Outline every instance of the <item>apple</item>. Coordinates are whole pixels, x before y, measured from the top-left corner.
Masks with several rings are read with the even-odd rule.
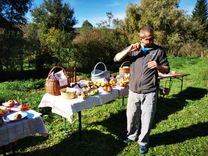
[[[9,100],[8,103],[9,107],[13,107],[15,103],[14,100]]]

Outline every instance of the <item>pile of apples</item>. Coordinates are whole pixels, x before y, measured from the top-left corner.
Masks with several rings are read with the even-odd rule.
[[[113,88],[112,87],[110,84],[106,84],[106,85],[102,87],[104,91],[109,92],[111,92]]]
[[[110,79],[109,84],[112,86],[116,86],[117,81],[114,77],[113,79]]]
[[[127,74],[125,75],[124,76],[120,81],[120,84],[118,84],[122,87],[127,87],[129,82],[129,75]]]

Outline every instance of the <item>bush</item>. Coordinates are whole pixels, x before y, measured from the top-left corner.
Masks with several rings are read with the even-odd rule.
[[[183,44],[181,48],[180,48],[178,52],[178,56],[186,56],[201,57],[208,57],[208,49],[204,47],[200,44],[196,42],[188,42],[190,43]]]

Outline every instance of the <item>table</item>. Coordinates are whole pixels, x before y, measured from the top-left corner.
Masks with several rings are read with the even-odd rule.
[[[169,90],[172,84],[172,79],[175,78],[181,81],[181,92],[183,88],[183,77],[186,76],[190,75],[190,74],[176,73],[171,73],[165,74],[159,73],[159,77],[158,78],[159,80],[167,78],[169,78]]]
[[[24,112],[28,113],[27,114],[27,118],[18,121],[6,123],[0,126],[0,147],[4,148],[5,146],[18,140],[35,134],[38,133],[44,136],[48,136],[48,132],[44,124],[40,115],[42,115],[41,114],[33,110],[29,110]]]
[[[124,87],[115,86],[111,92],[102,92],[97,95],[93,96],[89,96],[88,98],[84,100],[79,98],[71,99],[71,100],[63,98],[61,95],[58,96],[54,96],[47,93],[45,94],[44,95],[38,107],[41,108],[46,107],[50,107],[52,108],[52,112],[57,114],[67,119],[68,119],[69,122],[72,122],[74,113],[78,113],[79,129],[79,133],[81,137],[81,126],[82,128],[81,119],[81,111],[87,109],[89,109],[93,107],[102,105],[107,103],[113,100],[118,97],[122,97],[122,105],[124,101],[124,96],[128,94],[128,87],[124,88]],[[64,129],[66,129],[66,125],[65,124]]]

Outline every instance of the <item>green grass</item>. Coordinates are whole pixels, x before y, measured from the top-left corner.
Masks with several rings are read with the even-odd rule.
[[[207,92],[208,86],[208,58],[186,58],[182,57],[178,58],[173,57],[169,57],[171,69],[182,73],[189,73],[190,75],[184,78],[183,92],[180,92],[180,81],[176,79],[173,80],[170,93],[166,98],[159,98],[154,126],[151,132],[150,143],[150,148],[147,155],[178,156],[184,156],[188,155],[195,156],[204,156],[208,155],[208,96]],[[82,111],[82,123],[83,133],[81,141],[78,132],[78,121],[77,114],[74,115],[75,119],[73,124],[67,124],[67,131],[64,132],[63,118],[55,114],[49,113],[48,109],[44,111],[43,119],[49,132],[49,138],[45,138],[38,135],[19,140],[17,146],[17,156],[26,156],[31,155],[50,156],[87,155],[94,156],[115,155],[124,156],[128,155],[130,156],[139,155],[138,148],[138,144],[134,142],[127,145],[123,144],[121,140],[126,134],[126,126],[125,105],[123,107],[119,98],[105,105]],[[33,80],[17,81],[0,83],[0,103],[11,99],[15,99],[21,102],[30,104],[29,105],[34,109],[38,111],[38,105],[44,93],[44,87],[45,80]],[[168,79],[161,80],[161,85],[168,86]],[[125,104],[127,99],[125,98]]]

